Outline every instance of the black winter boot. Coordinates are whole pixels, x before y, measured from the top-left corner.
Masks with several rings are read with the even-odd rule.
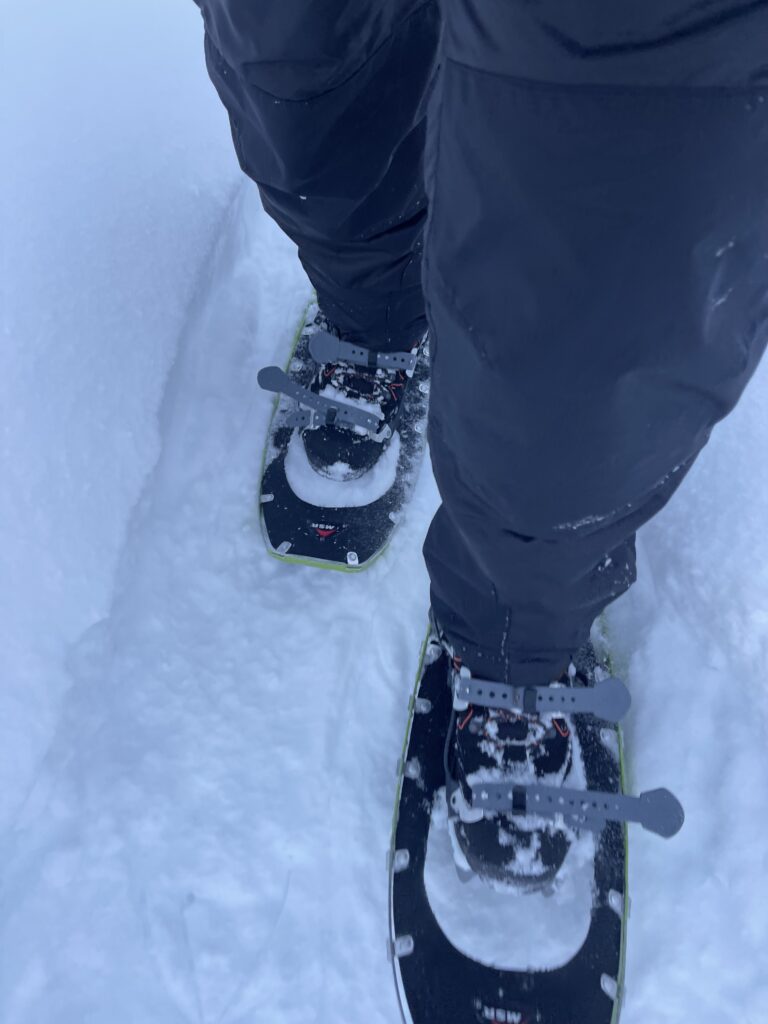
[[[575,833],[551,818],[485,811],[472,807],[472,786],[484,782],[501,782],[519,786],[538,784],[553,786],[578,785],[584,772],[570,717],[563,714],[517,712],[469,704],[456,700],[446,743],[445,760],[449,820],[458,849],[457,864],[485,879],[523,889],[543,888],[553,882],[568,852]],[[580,687],[593,685],[597,661],[593,647],[588,642],[561,678],[549,684],[555,687]],[[459,660],[446,657],[448,682],[457,694],[456,683],[472,679]]]
[[[302,431],[302,437],[309,462],[318,473],[336,480],[351,480],[359,477],[371,469],[389,445],[396,431],[403,400],[411,379],[406,371],[395,366],[376,366],[376,353],[370,353],[372,366],[341,359],[320,363],[309,389],[324,398],[356,407],[376,416],[380,422],[378,437],[356,426],[327,424]],[[317,329],[340,339],[339,333],[325,318],[321,312],[316,319]],[[414,354],[420,344],[419,339],[411,350]]]

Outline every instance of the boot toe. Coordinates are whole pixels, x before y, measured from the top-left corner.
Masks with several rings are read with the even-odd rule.
[[[570,847],[570,838],[560,829],[536,829],[528,831],[519,828],[508,814],[497,817],[486,817],[475,823],[456,821],[455,833],[459,845],[472,871],[484,879],[528,890],[540,889],[553,882],[561,868]]]
[[[367,435],[358,435],[348,430],[330,426],[322,426],[315,429],[303,431],[302,438],[309,463],[316,472],[330,479],[344,481],[357,479],[370,470],[378,460],[386,445],[372,440]]]

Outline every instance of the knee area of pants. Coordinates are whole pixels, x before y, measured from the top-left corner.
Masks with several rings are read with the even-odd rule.
[[[287,4],[284,0],[202,0],[201,5],[209,38],[226,62],[243,81],[279,101],[308,102],[342,86],[360,73],[390,36],[399,31],[409,15],[423,6],[423,0],[390,0],[362,5],[337,3],[335,12],[331,5],[313,0],[299,0]]]
[[[622,507],[614,508],[597,498],[591,500],[584,490],[571,494],[558,487],[557,480],[543,480],[533,475],[524,483],[511,476],[495,478],[499,481],[494,488],[476,488],[471,485],[463,485],[455,478],[444,480],[438,470],[436,476],[443,501],[450,510],[450,515],[465,535],[476,536],[487,534],[520,548],[520,558],[541,562],[554,553],[555,548],[566,544],[572,547],[590,543],[591,534],[621,518]]]

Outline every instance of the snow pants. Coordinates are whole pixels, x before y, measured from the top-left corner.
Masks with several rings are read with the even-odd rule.
[[[429,437],[433,469],[443,501],[424,544],[434,611],[454,646],[476,673],[526,684],[550,681],[584,641],[596,616],[635,579],[634,532],[669,500],[720,419],[733,409],[768,340],[768,0],[367,0],[197,0],[205,18],[207,68],[228,111],[241,167],[258,183],[265,208],[293,239],[325,312],[344,331],[376,349],[409,347],[429,322],[433,367]]]

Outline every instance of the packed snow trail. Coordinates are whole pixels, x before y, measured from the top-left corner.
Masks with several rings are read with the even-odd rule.
[[[157,409],[203,262],[220,228],[222,215],[241,181],[222,109],[204,71],[199,10],[188,0],[148,0],[13,4],[0,0],[3,14],[0,42],[0,119],[3,158],[0,162],[0,831],[4,830],[27,790],[57,720],[69,679],[64,662],[67,649],[89,624],[108,614],[115,572],[130,512],[159,453]]]
[[[366,1020],[392,1019],[393,995],[384,949],[387,920],[385,862],[394,791],[394,771],[426,608],[426,580],[419,562],[419,528],[401,537],[395,550],[365,576],[346,578],[281,565],[266,555],[258,525],[256,499],[261,446],[270,410],[255,384],[259,362],[283,357],[308,294],[289,247],[260,213],[253,191],[244,189],[228,218],[208,279],[209,291],[193,312],[161,408],[162,453],[128,531],[110,617],[87,633],[69,659],[74,680],[51,752],[18,824],[5,862],[3,911],[12,942],[3,942],[3,1021],[131,1021],[306,1020],[309,1006],[320,1020],[335,1021],[340,1005],[354,1005]],[[434,487],[425,473],[412,512],[424,522],[434,504]]]
[[[272,404],[255,383],[259,366],[283,360],[308,291],[293,250],[263,214],[252,186],[240,183],[231,202],[234,167],[206,172],[207,188],[186,181],[179,168],[228,143],[224,124],[199,113],[208,89],[198,49],[173,42],[191,4],[174,1],[149,49],[133,9],[107,14],[77,2],[36,36],[37,53],[66,54],[86,29],[113,90],[93,96],[93,61],[76,60],[36,81],[34,126],[12,125],[23,183],[8,206],[16,268],[26,270],[3,341],[2,450],[7,484],[0,506],[4,594],[1,692],[0,1019],[4,1024],[335,1024],[352,1020],[397,1024],[398,1009],[386,957],[387,893],[385,866],[398,757],[429,596],[419,548],[437,497],[426,465],[408,516],[388,553],[367,574],[348,576],[281,564],[267,557],[258,526],[256,497],[262,446]],[[641,535],[639,584],[608,615],[617,659],[627,667],[635,701],[626,728],[632,783],[637,790],[668,784],[687,806],[685,830],[669,844],[633,829],[630,846],[631,895],[625,1024],[763,1024],[768,997],[768,860],[765,823],[768,819],[768,363],[669,506]],[[54,83],[72,105],[86,94],[105,120],[75,139],[63,180],[40,163],[35,144],[56,126],[65,108],[47,103]],[[141,76],[163,97],[163,84],[197,60],[194,110],[180,125],[161,104],[151,126],[125,74],[142,53]],[[50,252],[40,211],[47,176],[57,184],[55,213]],[[122,87],[121,120],[105,147],[108,106]],[[96,614],[101,619],[69,648],[65,671],[57,651]],[[22,76],[25,46],[17,47],[8,66]],[[225,210],[209,257],[212,223]],[[135,156],[125,171],[124,136]],[[154,415],[165,379],[156,437]]]

